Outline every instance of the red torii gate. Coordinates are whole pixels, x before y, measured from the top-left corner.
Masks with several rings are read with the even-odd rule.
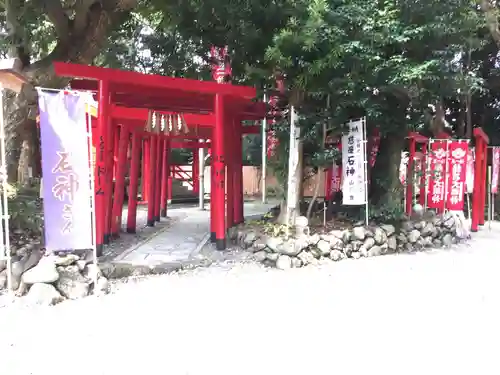
[[[127,155],[129,143],[132,147],[129,194],[133,201],[137,195],[141,150],[140,143],[143,137],[149,140],[149,150],[145,149],[151,163],[147,174],[149,178],[148,225],[160,220],[160,214],[166,212],[167,183],[169,171],[168,153],[172,136],[159,133],[158,127],[153,131],[143,128],[150,111],[160,114],[165,113],[182,114],[190,133],[182,136],[197,139],[211,139],[212,158],[211,169],[211,238],[218,250],[225,250],[227,229],[243,222],[242,133],[255,133],[258,128],[242,126],[242,120],[258,120],[266,116],[267,104],[252,101],[256,98],[256,88],[227,84],[223,85],[213,82],[176,78],[59,62],[53,64],[56,75],[63,77],[79,78],[70,82],[73,89],[93,91],[97,93],[98,113],[94,131],[93,141],[96,152],[95,164],[96,242],[99,254],[104,243],[108,243],[112,234],[116,234],[120,225]],[[113,173],[115,150],[117,148],[116,181],[113,193]],[[129,218],[135,226],[135,212],[129,206]],[[123,127],[115,143],[115,135],[118,131],[118,121]]]

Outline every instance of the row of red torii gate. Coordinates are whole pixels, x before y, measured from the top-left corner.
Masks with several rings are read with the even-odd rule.
[[[242,135],[260,132],[260,127],[243,123],[248,120],[257,121],[265,117],[268,112],[267,104],[256,100],[257,90],[252,87],[176,78],[59,62],[54,62],[54,70],[58,76],[71,78],[70,89],[93,92],[97,102],[95,116],[91,116],[92,136],[95,166],[94,181],[95,193],[96,241],[98,256],[102,253],[103,246],[120,234],[126,179],[127,173],[129,177],[128,195],[127,232],[134,233],[136,229],[139,181],[142,180],[143,198],[147,198],[147,226],[153,226],[167,215],[168,192],[171,169],[170,150],[174,148],[209,148],[211,156],[211,182],[210,221],[211,239],[219,250],[226,249],[226,234],[228,229],[244,221],[243,201],[242,150]]]

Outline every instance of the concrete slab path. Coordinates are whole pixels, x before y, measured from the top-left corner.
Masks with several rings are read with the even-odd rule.
[[[209,239],[209,222],[210,210],[201,211],[198,207],[189,207],[183,206],[169,208],[168,214],[171,220],[171,224],[169,226],[155,234],[145,241],[137,245],[132,247],[118,256],[112,261],[115,263],[123,263],[138,266],[154,266],[167,263],[185,262],[195,258],[201,249]],[[263,215],[276,205],[276,201],[265,204],[258,202],[246,202],[244,206],[245,217],[249,218]]]

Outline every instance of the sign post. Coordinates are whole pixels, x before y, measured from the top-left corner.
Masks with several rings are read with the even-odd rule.
[[[356,120],[352,120],[348,122],[349,132],[342,137],[342,170],[344,175],[342,183],[343,201],[343,205],[365,205],[365,222],[368,224],[369,213],[368,208],[367,167],[366,142],[366,118]]]

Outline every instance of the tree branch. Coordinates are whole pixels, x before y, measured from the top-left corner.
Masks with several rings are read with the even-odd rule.
[[[43,7],[49,19],[54,26],[58,38],[61,43],[67,43],[70,37],[69,23],[69,19],[65,12],[61,3],[59,0],[42,0]]]
[[[498,47],[500,48],[500,29],[498,20],[498,16],[496,11],[496,7],[494,7],[490,0],[478,0],[479,6],[485,17],[486,25],[493,39]]]
[[[88,17],[89,11],[91,7],[95,2],[95,0],[77,0],[74,8],[75,12],[73,30],[75,34],[80,35],[84,32],[88,22]]]

